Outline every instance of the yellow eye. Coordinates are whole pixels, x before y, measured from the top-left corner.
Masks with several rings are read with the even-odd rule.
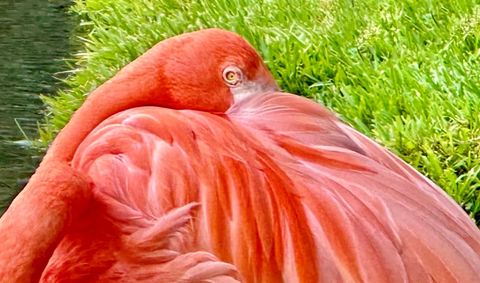
[[[223,78],[226,84],[230,86],[235,86],[239,85],[242,81],[242,74],[241,70],[237,67],[233,66],[229,66],[225,68],[223,72]]]
[[[237,77],[236,73],[232,72],[234,71],[230,71],[226,73],[226,80],[230,82],[233,81],[235,81]]]

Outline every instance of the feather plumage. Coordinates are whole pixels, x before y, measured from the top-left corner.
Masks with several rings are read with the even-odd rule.
[[[135,276],[147,281],[198,282],[202,280],[243,280],[247,282],[360,282],[473,282],[480,271],[480,238],[477,229],[441,189],[389,152],[341,122],[319,105],[300,97],[286,94],[270,93],[242,98],[226,114],[216,115],[198,111],[145,107],[128,110],[109,118],[90,134],[80,146],[73,161],[73,167],[94,179],[95,202],[89,215],[59,245],[44,274],[45,281],[77,274],[104,274],[94,280],[105,282],[118,280],[119,276]],[[190,255],[203,254],[202,265],[192,265]],[[104,262],[95,267],[90,259],[100,255]],[[78,282],[94,279],[86,277],[77,277]],[[85,237],[84,233],[94,233],[93,237]]]

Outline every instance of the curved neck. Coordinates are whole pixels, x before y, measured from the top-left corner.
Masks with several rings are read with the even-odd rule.
[[[218,91],[215,95],[211,95],[209,86],[205,86],[202,77],[199,82],[200,87],[192,87],[188,79],[179,79],[178,76],[185,76],[190,74],[190,62],[185,62],[189,53],[185,51],[193,39],[188,34],[183,36],[168,39],[159,43],[125,67],[115,76],[89,95],[84,104],[79,108],[70,121],[58,135],[45,156],[44,160],[71,161],[79,145],[94,128],[107,118],[121,111],[140,106],[157,106],[178,109],[193,109],[212,112],[225,112],[230,106],[233,99],[229,89],[225,87],[225,94]],[[178,50],[184,50],[179,54],[175,55]]]
[[[162,72],[150,64],[143,64],[143,60],[140,58],[131,63],[123,69],[114,77],[92,92],[81,107],[75,112],[70,121],[60,132],[51,145],[44,159],[44,160],[71,161],[77,148],[89,133],[105,119],[117,113],[130,108],[152,105],[169,105],[171,100],[168,89],[162,86],[160,75]]]
[[[2,242],[0,254],[0,282],[37,282],[55,249],[65,233],[67,228],[88,208],[92,194],[92,190],[87,179],[63,162],[49,162],[38,169],[26,186],[15,199],[0,220],[0,233],[2,237]]]

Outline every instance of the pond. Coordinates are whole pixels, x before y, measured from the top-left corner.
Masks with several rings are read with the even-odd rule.
[[[25,181],[33,172],[38,164],[42,154],[29,146],[28,140],[37,138],[38,123],[43,119],[43,107],[39,95],[53,95],[61,84],[58,73],[67,69],[67,65],[63,59],[69,57],[71,24],[67,12],[68,8],[67,1],[8,0],[0,2],[0,140],[0,215],[12,197],[16,195]]]

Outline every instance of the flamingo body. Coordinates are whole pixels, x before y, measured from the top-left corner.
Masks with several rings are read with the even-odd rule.
[[[226,278],[255,282],[452,282],[474,282],[480,268],[479,261],[480,241],[476,229],[464,215],[463,211],[438,188],[403,162],[362,135],[342,123],[320,106],[303,98],[287,94],[269,93],[248,97],[238,102],[224,115],[187,110],[182,111],[153,107],[131,109],[106,120],[90,134],[80,146],[73,160],[73,167],[92,178],[95,184],[95,201],[89,216],[84,217],[58,247],[44,275],[46,281],[56,282],[63,278],[75,278],[77,282],[95,281],[104,282],[127,278],[131,280],[197,282],[212,274],[212,279]],[[171,274],[172,262],[182,257],[197,256],[200,251],[204,255],[202,273],[192,272],[190,266],[175,270],[179,274]],[[174,221],[175,230],[165,231],[165,222]]]
[[[278,87],[255,50],[239,36],[222,30],[211,29],[186,34],[163,41],[127,66],[114,77],[91,94],[54,141],[34,176],[0,220],[0,234],[5,235],[0,255],[0,282],[196,282],[476,282],[480,269],[480,232],[460,207],[437,186],[385,149],[340,121],[325,108],[302,97],[278,92]]]

